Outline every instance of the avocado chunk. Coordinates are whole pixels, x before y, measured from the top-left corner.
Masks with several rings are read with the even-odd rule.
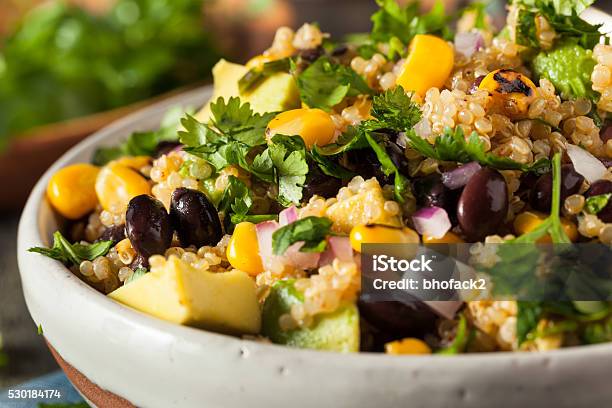
[[[171,322],[197,327],[228,334],[259,334],[261,323],[261,313],[256,294],[256,286],[253,280],[244,272],[237,270],[227,272],[213,273],[197,269],[176,257],[170,257],[162,266],[153,267],[151,271],[115,290],[108,295],[112,299],[143,312]]]
[[[246,66],[229,62],[222,58],[212,70],[214,81],[214,92],[210,100],[195,117],[202,122],[208,122],[211,117],[210,105],[211,101],[215,101],[220,97],[227,99],[233,96],[239,96],[243,102],[249,102],[255,113],[278,112],[300,107],[299,93],[293,77],[287,73],[277,73],[265,79],[254,88],[243,94],[239,93],[238,82],[249,70]]]
[[[262,334],[268,337],[272,342],[293,347],[344,352],[358,352],[360,335],[359,328],[359,315],[355,303],[344,302],[335,312],[316,316],[312,325],[307,328],[302,328],[286,331],[282,330],[279,325],[279,319],[284,313],[289,313],[292,305],[303,302],[302,294],[295,289],[293,280],[278,281],[273,287],[263,306],[262,319]]]

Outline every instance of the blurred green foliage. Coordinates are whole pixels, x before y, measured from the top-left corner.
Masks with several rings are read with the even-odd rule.
[[[119,0],[106,15],[95,16],[61,1],[37,8],[28,14],[0,48],[0,147],[5,144],[8,137],[32,127],[98,112],[135,102],[185,84],[207,78],[217,57],[210,38],[202,24],[202,0]]]

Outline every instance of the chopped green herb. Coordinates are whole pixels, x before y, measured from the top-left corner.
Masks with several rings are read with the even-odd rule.
[[[298,220],[276,230],[272,236],[272,248],[275,255],[283,255],[291,245],[300,242],[305,242],[300,249],[301,252],[321,252],[325,250],[327,244],[326,239],[330,232],[332,221],[326,218],[322,217],[309,216]]]
[[[270,158],[276,170],[278,182],[278,202],[285,206],[299,203],[302,197],[302,188],[305,182],[307,174],[309,170],[306,158],[306,149],[302,139],[298,136],[294,136],[274,135],[268,149]]]
[[[584,328],[582,335],[584,341],[589,344],[594,344],[608,342],[612,342],[612,316],[608,316],[605,320],[594,322],[588,323]]]
[[[464,163],[475,161],[479,162],[480,164],[503,170],[510,170],[533,171],[540,172],[550,167],[550,161],[546,159],[540,159],[531,164],[524,164],[516,162],[510,159],[492,154],[485,151],[484,143],[479,139],[478,135],[475,131],[466,139],[461,127],[458,127],[453,130],[446,127],[444,134],[436,138],[434,146],[425,139],[418,136],[413,130],[406,132],[410,146],[424,156],[443,161],[452,161]]]
[[[368,142],[375,153],[379,162],[381,163],[383,173],[388,176],[394,174],[394,191],[395,199],[402,204],[405,200],[405,195],[410,188],[408,179],[402,175],[389,156],[384,146],[384,142],[380,143],[375,139],[375,133],[366,133],[365,137]]]
[[[44,334],[42,324],[39,324],[37,327],[37,333],[38,335],[42,335]]]
[[[229,176],[228,181],[228,185],[225,190],[218,206],[218,210],[224,212],[226,216],[230,216],[233,224],[235,224],[244,218],[248,213],[252,205],[253,200],[250,191],[244,182],[234,176]]]
[[[603,194],[589,197],[586,199],[585,206],[586,211],[591,214],[597,214],[607,206],[609,201],[612,196],[612,193],[606,193],[608,194]]]
[[[430,12],[422,15],[419,13],[420,1],[409,2],[406,6],[402,7],[394,0],[376,0],[380,8],[371,18],[373,25],[371,36],[372,40],[376,42],[388,42],[395,38],[401,40],[406,46],[416,34],[431,34],[438,35],[446,39],[452,39],[452,33],[449,28],[449,22],[452,17],[445,12],[443,2],[437,1]]]
[[[379,95],[374,96],[372,104],[371,115],[375,118],[377,123],[372,123],[375,121],[368,121],[363,125],[371,128],[375,126],[379,128],[386,128],[401,131],[405,131],[412,128],[421,118],[421,112],[419,106],[415,104],[401,86],[398,86],[393,89],[386,91]]]
[[[92,261],[98,257],[106,255],[113,245],[113,241],[102,241],[91,244],[82,244],[78,243],[72,244],[58,231],[53,234],[54,242],[52,248],[36,247],[28,249],[28,251],[41,254],[59,261],[65,264],[78,266],[82,262],[86,260]]]
[[[300,74],[297,75],[297,83],[299,90],[301,100],[308,106],[312,108],[319,108],[328,111],[334,106],[338,104],[347,96],[355,96],[363,94],[369,95],[373,93],[363,78],[349,67],[342,65],[333,63],[328,57],[320,57]]]
[[[592,49],[600,40],[602,36],[599,30],[602,25],[592,25],[579,17],[579,13],[586,7],[584,6],[593,2],[591,1],[578,1],[580,2],[549,0],[521,0],[516,2],[523,10],[519,15],[517,34],[522,34],[516,37],[520,44],[530,46],[535,45],[535,48],[539,48],[539,43],[534,35],[535,23],[535,19],[538,14],[545,17],[557,35],[557,40],[566,40],[571,39],[586,49]]]
[[[94,153],[92,160],[93,164],[100,166],[104,165],[109,162],[124,156],[153,156],[159,143],[166,141],[178,141],[177,127],[180,122],[180,118],[186,113],[192,112],[192,109],[186,109],[177,106],[169,110],[164,117],[158,130],[145,132],[135,132],[130,135],[126,141],[119,145],[114,147],[102,147],[97,149]]]
[[[529,333],[535,331],[543,311],[540,302],[531,302],[521,301],[517,303],[517,340],[519,345],[520,345],[527,340]]]

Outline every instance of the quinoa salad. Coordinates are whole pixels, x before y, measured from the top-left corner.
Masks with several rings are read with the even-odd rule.
[[[317,24],[279,28],[270,47],[243,65],[221,60],[214,68],[214,95],[203,108],[169,110],[158,130],[134,133],[118,146],[99,148],[90,163],[72,164],[51,175],[46,199],[63,221],[51,247],[30,250],[62,262],[84,282],[118,302],[164,320],[255,340],[302,348],[348,352],[366,351],[393,354],[450,354],[499,351],[539,351],[612,341],[612,306],[609,302],[567,303],[482,300],[455,302],[450,309],[427,302],[364,302],[361,298],[361,245],[370,243],[447,244],[579,243],[592,242],[612,246],[612,130],[607,121],[612,108],[612,47],[598,29],[578,16],[592,1],[517,0],[509,4],[505,27],[494,27],[484,4],[474,3],[451,16],[439,3],[424,14],[417,3],[399,7],[393,0],[379,0],[370,32],[334,40]]]

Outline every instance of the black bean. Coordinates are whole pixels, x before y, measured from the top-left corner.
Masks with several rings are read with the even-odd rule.
[[[461,189],[453,190],[448,189],[442,182],[441,175],[436,173],[413,180],[413,185],[414,193],[418,207],[437,207],[444,208],[447,212],[452,222],[456,224],[456,209],[458,200],[461,193]]]
[[[393,178],[384,174],[382,170],[381,165],[374,151],[370,149],[358,149],[356,150],[352,150],[346,153],[346,167],[350,170],[361,175],[364,179],[368,179],[375,177],[381,185],[393,183]]]
[[[343,183],[340,179],[326,175],[319,171],[313,171],[312,166],[311,169],[306,177],[306,181],[303,188],[303,194],[302,201],[308,201],[312,196],[317,195],[326,198],[335,197]]]
[[[608,194],[612,193],[612,181],[606,180],[598,180],[591,184],[584,197],[590,197],[604,194]],[[610,199],[605,207],[597,213],[598,218],[602,221],[606,223],[612,223],[612,199]]]
[[[222,237],[223,232],[218,213],[215,207],[201,191],[185,188],[177,188],[172,195],[170,209],[170,215],[171,219],[180,241],[183,246],[195,245],[197,248],[206,245],[214,245],[218,243]]]
[[[309,63],[312,63],[316,61],[319,57],[323,55],[325,51],[320,45],[319,47],[312,49],[302,50],[299,52],[299,56],[303,60]]]
[[[552,200],[552,171],[543,175],[537,180],[530,193],[530,204],[535,209],[546,213],[550,212]],[[584,177],[576,172],[571,164],[566,164],[562,166],[561,172],[562,176],[561,189],[561,204],[569,196],[578,192],[584,180]]]
[[[495,233],[497,228],[501,225],[506,215],[508,207],[508,196],[506,183],[503,177],[498,171],[488,168],[483,168],[473,175],[464,188],[459,199],[457,207],[457,216],[460,227],[469,240],[474,241],[478,241],[491,234]]]
[[[146,258],[158,254],[164,254],[166,250],[170,247],[173,235],[173,231],[169,215],[161,202],[153,197],[146,195],[140,195],[135,197],[129,202],[126,214],[126,234],[137,253]]]
[[[125,228],[125,223],[120,225],[116,225],[105,229],[102,234],[97,241],[112,241],[114,245],[121,241],[126,237]]]
[[[437,316],[430,308],[423,303],[418,301],[407,303],[396,301],[364,302],[360,300],[359,305],[360,315],[368,322],[377,329],[385,333],[391,334],[395,336],[416,336],[433,331]]]
[[[344,55],[349,49],[349,47],[345,44],[340,44],[334,48],[331,53],[332,56],[337,57]]]

